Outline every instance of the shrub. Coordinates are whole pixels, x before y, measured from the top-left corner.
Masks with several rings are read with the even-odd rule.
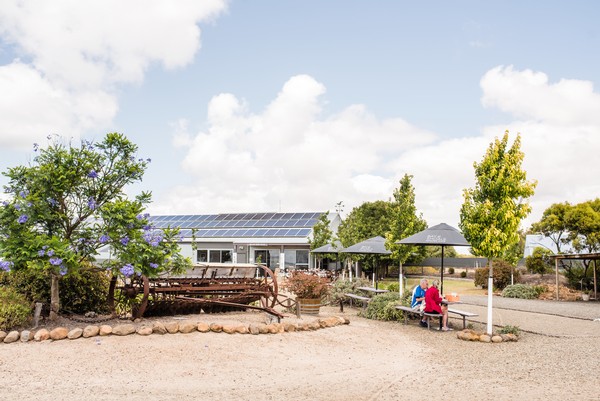
[[[493,263],[493,278],[494,288],[501,290],[510,284],[511,280],[511,270],[513,271],[514,281],[518,282],[520,275],[519,271],[513,268],[509,263],[502,260],[495,260]],[[489,267],[479,268],[475,270],[475,277],[474,284],[483,288],[486,289],[489,272]]]
[[[0,286],[0,330],[6,330],[23,325],[30,319],[32,311],[31,304],[24,295],[20,294],[15,288],[8,286]]]
[[[300,271],[293,271],[291,275],[286,281],[285,288],[296,295],[297,298],[314,299],[319,299],[325,296],[329,293],[329,280],[323,277]]]
[[[531,299],[537,299],[546,289],[546,287],[542,285],[534,286],[523,284],[508,285],[502,292],[502,296],[508,298]]]
[[[391,292],[399,292],[399,283],[397,282],[388,282],[382,286],[382,289],[386,289]]]
[[[553,254],[553,252],[547,249],[540,247],[536,247],[533,251],[532,255],[525,258],[525,264],[528,271],[533,274],[539,274],[543,276],[543,274],[553,271],[553,266],[548,256]]]
[[[82,314],[91,311],[98,313],[104,313],[108,312],[107,300],[108,290],[110,280],[106,272],[89,269],[82,269],[76,273],[68,274],[60,279],[60,296],[61,308],[68,312]],[[40,302],[48,306],[50,302],[50,274],[46,271],[29,266],[29,268],[11,272],[5,280],[32,302]]]
[[[453,267],[449,267],[448,270],[448,274],[451,275],[455,273],[455,269]]]
[[[507,326],[503,326],[499,331],[500,334],[512,334],[518,336],[519,336],[520,332],[520,330],[518,326],[506,325]]]
[[[462,278],[466,278],[467,276],[467,272],[465,271],[461,271],[460,276]]]
[[[399,294],[395,292],[389,292],[374,296],[368,305],[365,311],[360,314],[368,319],[383,320],[387,321],[394,320],[398,320],[402,318],[402,312],[394,308],[399,304],[400,298]]]
[[[338,303],[346,298],[344,295],[346,293],[354,293],[358,292],[357,287],[362,287],[371,285],[369,281],[364,279],[345,280],[340,277],[333,282],[330,293],[330,298],[333,303]]]

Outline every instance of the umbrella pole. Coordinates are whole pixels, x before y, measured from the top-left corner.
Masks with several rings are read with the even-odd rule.
[[[441,249],[442,249],[441,264],[441,291],[442,297],[444,293],[443,286],[444,280],[443,282],[444,274],[444,247],[442,244]]]
[[[400,259],[399,266],[399,294],[402,299],[403,293],[403,280],[402,263]]]

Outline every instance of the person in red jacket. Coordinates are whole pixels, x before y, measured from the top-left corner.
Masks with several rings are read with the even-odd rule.
[[[439,288],[439,280],[434,280],[431,287],[426,291],[425,296],[425,313],[436,313],[442,315],[442,331],[448,331],[453,329],[447,327],[448,314],[448,310],[447,305],[442,305],[442,298],[439,293],[438,286]]]

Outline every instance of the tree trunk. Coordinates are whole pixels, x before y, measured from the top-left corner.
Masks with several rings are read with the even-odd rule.
[[[50,320],[56,320],[58,316],[58,313],[60,309],[59,288],[59,280],[57,274],[51,273],[51,283],[50,306]]]

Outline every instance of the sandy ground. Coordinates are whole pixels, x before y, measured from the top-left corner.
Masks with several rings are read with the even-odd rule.
[[[456,338],[456,332],[443,333],[420,328],[414,322],[406,326],[400,323],[371,321],[356,316],[356,309],[346,308],[351,324],[310,332],[285,333],[274,335],[252,335],[205,333],[118,337],[114,336],[52,342],[0,344],[0,400],[116,400],[178,400],[187,399],[210,400],[421,400],[433,398],[443,400],[544,400],[560,398],[564,400],[600,400],[600,364],[599,337],[552,337],[525,332],[518,343],[487,344],[464,342]],[[259,322],[265,319],[262,313],[238,313],[225,316],[196,315],[188,318],[194,321],[217,322]],[[324,308],[322,315],[341,315],[336,308]]]

